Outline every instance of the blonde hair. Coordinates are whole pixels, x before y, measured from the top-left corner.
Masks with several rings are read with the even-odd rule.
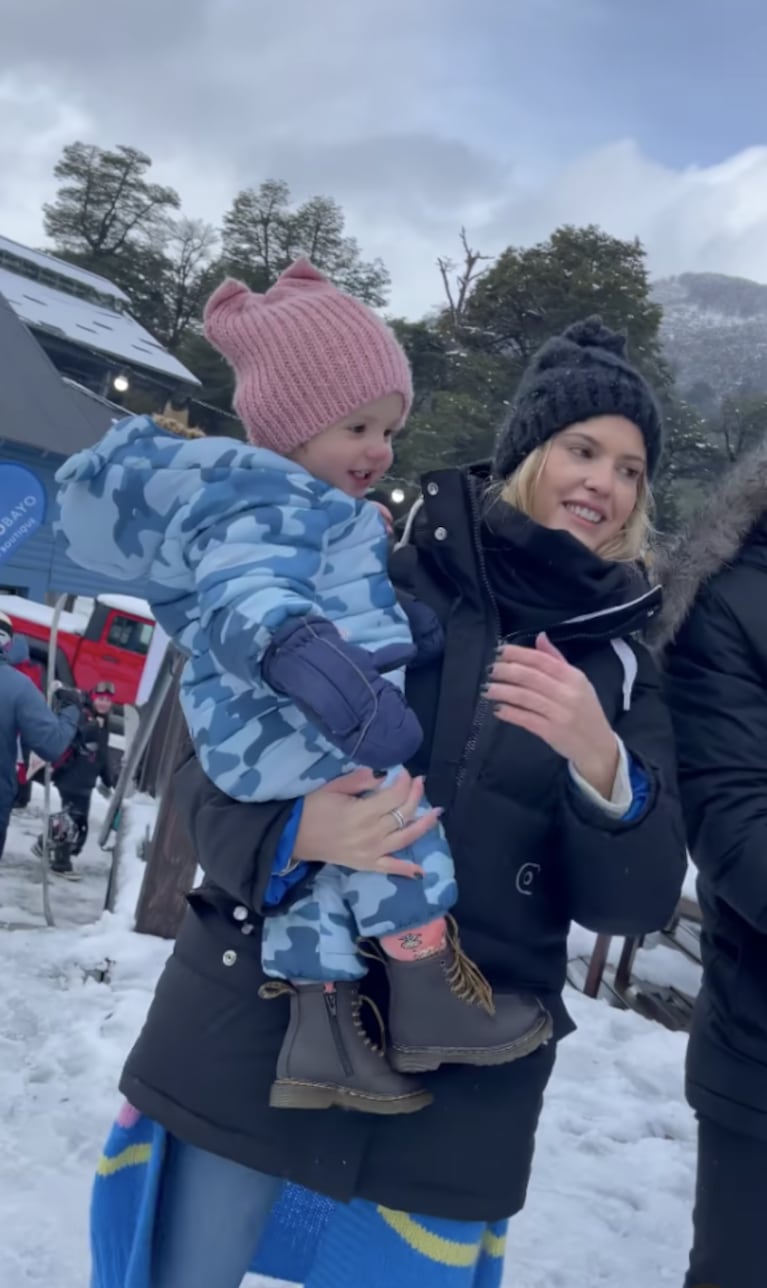
[[[598,555],[605,560],[617,562],[634,562],[647,558],[652,531],[652,495],[647,475],[643,472],[639,485],[635,508],[623,528],[602,548],[597,551]],[[551,445],[551,439],[532,451],[512,475],[508,477],[502,485],[499,494],[501,499],[532,519],[535,495]]]

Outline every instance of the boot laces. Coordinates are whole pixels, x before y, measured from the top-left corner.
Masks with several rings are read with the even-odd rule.
[[[361,1041],[383,1059],[385,1055],[385,1026],[380,1010],[372,998],[355,990],[351,999],[351,1008],[353,1025]],[[284,996],[290,996],[296,993],[296,987],[286,981],[273,979],[259,987],[258,996],[263,1000],[271,1000]],[[379,1029],[380,1039],[378,1043],[371,1039],[362,1021],[361,1013],[363,1004],[367,1004],[371,1009]]]
[[[288,996],[293,995],[296,991],[293,985],[284,980],[272,979],[258,988],[258,996],[263,1000],[272,1000],[282,996]]]
[[[357,991],[351,1001],[353,1023],[356,1032],[365,1045],[383,1059],[385,1058],[386,1044],[384,1022],[380,1010],[373,999]],[[369,1035],[362,1021],[362,1004],[367,1004],[373,1013],[379,1030],[379,1042],[374,1041]]]
[[[450,989],[459,1000],[480,1006],[488,1015],[495,1015],[495,1009],[492,987],[478,966],[470,959],[461,946],[457,924],[452,917],[446,917],[448,943],[451,951],[450,955],[452,959],[445,967],[446,976]]]

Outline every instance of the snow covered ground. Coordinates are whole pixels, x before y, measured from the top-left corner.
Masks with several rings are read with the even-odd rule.
[[[91,838],[79,865],[85,879],[77,885],[56,881],[51,891],[57,928],[43,928],[39,867],[28,851],[38,829],[40,797],[36,794],[29,812],[15,815],[0,872],[0,1127],[0,1285],[9,1288],[87,1288],[87,1208],[92,1171],[117,1104],[116,1083],[122,1061],[139,1028],[170,945],[134,934],[130,926],[144,866],[130,852],[151,822],[153,805],[139,796],[125,808],[129,837],[114,914],[102,913],[109,860]],[[580,1031],[562,1044],[543,1115],[527,1209],[512,1225],[505,1283],[510,1288],[640,1288],[680,1285],[686,1263],[694,1173],[694,1124],[682,1096],[683,1037],[571,992],[567,998]],[[662,976],[665,968],[657,952],[644,954]],[[96,974],[109,965],[109,983],[97,982]],[[103,815],[104,801],[94,798],[95,816]]]

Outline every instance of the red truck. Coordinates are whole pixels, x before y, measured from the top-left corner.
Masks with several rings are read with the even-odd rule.
[[[88,692],[98,681],[111,681],[115,687],[115,702],[121,705],[133,705],[156,622],[146,601],[127,596],[106,594],[87,602],[85,611],[62,612],[59,619],[57,642],[56,676],[64,683]],[[54,608],[17,596],[0,594],[0,610],[10,618],[16,631],[27,636],[32,660],[47,663]]]

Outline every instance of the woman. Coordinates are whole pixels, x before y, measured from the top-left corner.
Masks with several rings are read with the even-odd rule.
[[[660,627],[660,643],[671,644],[668,655],[669,693],[678,745],[680,785],[692,857],[698,869],[698,891],[702,917],[703,984],[695,1008],[687,1059],[687,1098],[698,1117],[699,1156],[693,1244],[687,1288],[710,1284],[723,1288],[757,1288],[764,1284],[763,1233],[767,1183],[767,608],[767,449],[765,445],[735,468],[713,504],[668,560],[666,607]]]
[[[444,470],[425,476],[423,502],[411,516],[390,570],[399,589],[436,615],[445,634],[442,656],[409,674],[407,696],[426,733],[410,773],[380,791],[368,770],[309,795],[285,847],[295,804],[239,805],[215,790],[192,758],[176,774],[176,798],[207,877],[191,904],[141,1035],[126,1064],[121,1087],[131,1106],[169,1133],[153,1250],[152,1288],[237,1288],[283,1177],[343,1203],[329,1218],[307,1285],[375,1284],[375,1266],[387,1262],[386,1282],[411,1283],[379,1250],[394,1229],[403,1249],[421,1252],[412,1280],[447,1287],[499,1283],[503,1223],[523,1206],[543,1093],[555,1061],[556,1042],[574,1028],[561,997],[566,975],[566,939],[571,918],[597,931],[638,934],[663,925],[675,908],[686,860],[668,723],[653,665],[642,647],[625,642],[653,616],[659,601],[636,570],[648,526],[648,484],[661,452],[661,425],[652,392],[624,355],[624,340],[592,319],[546,345],[530,364],[497,447],[492,487],[479,471]],[[435,1103],[412,1118],[383,1119],[366,1115],[268,1110],[269,1085],[287,1021],[287,1003],[258,1001],[262,917],[312,862],[390,871],[391,856],[434,825],[434,812],[412,822],[425,782],[431,802],[442,810],[461,888],[457,914],[466,951],[500,993],[521,989],[540,998],[554,1020],[554,1041],[523,1060],[500,1068],[446,1067],[426,1079]],[[113,1173],[120,1137],[101,1171]],[[490,1258],[494,1277],[479,1277]]]

